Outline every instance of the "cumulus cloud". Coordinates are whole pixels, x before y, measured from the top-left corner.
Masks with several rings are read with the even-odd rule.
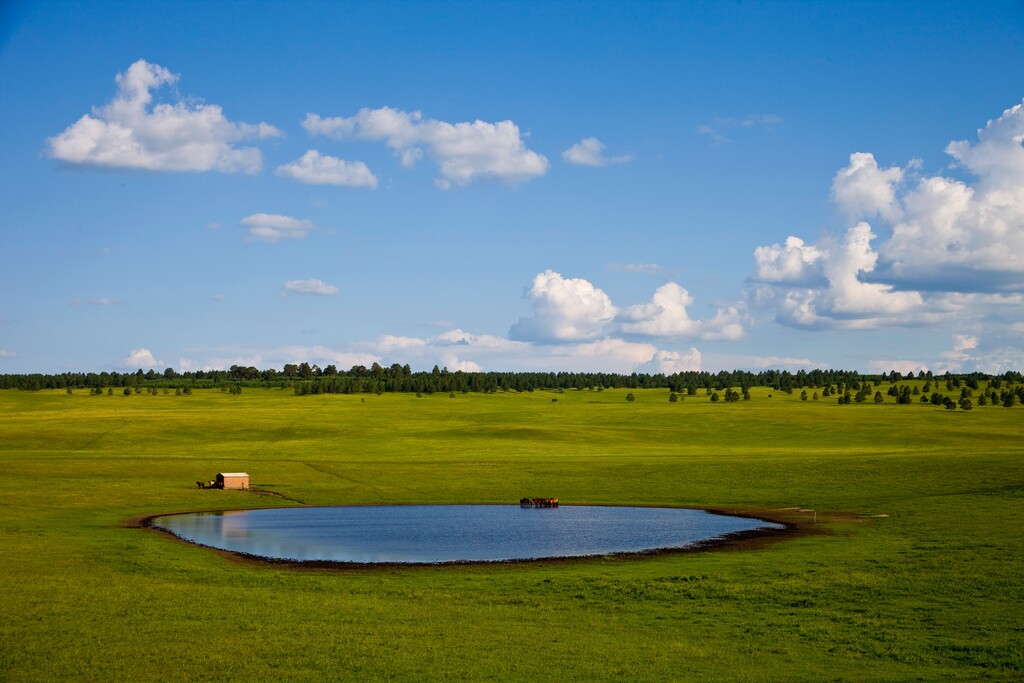
[[[321,155],[317,150],[309,150],[301,157],[292,163],[279,166],[275,171],[278,176],[287,177],[302,183],[332,185],[346,187],[361,187],[376,188],[378,180],[363,161],[348,161],[328,155]]]
[[[924,302],[918,292],[896,292],[891,285],[864,282],[859,276],[863,273],[869,273],[874,270],[879,255],[871,248],[870,243],[875,237],[867,223],[861,222],[849,229],[843,242],[832,251],[824,263],[823,269],[830,288],[825,300],[830,314],[866,317],[878,314],[893,315],[906,313],[920,306]]]
[[[659,287],[648,302],[620,309],[614,305],[607,294],[586,279],[565,277],[550,269],[536,275],[526,296],[533,309],[533,315],[522,318],[510,328],[509,335],[512,339],[545,343],[568,341],[584,342],[620,335],[669,339],[696,338],[707,340],[733,340],[741,338],[744,333],[740,312],[734,307],[720,307],[712,318],[704,320],[693,320],[686,309],[694,302],[687,290],[672,281]]]
[[[621,367],[624,363],[628,369],[635,369],[652,359],[658,350],[653,344],[632,342],[620,339],[608,338],[600,340],[562,347],[559,351],[566,356],[571,356],[578,365],[583,368],[592,367],[605,371],[612,367]],[[606,364],[611,360],[611,366]]]
[[[239,223],[247,229],[246,241],[276,242],[282,239],[300,239],[306,236],[313,227],[311,220],[298,219],[278,214],[259,213],[248,216]]]
[[[686,309],[694,302],[687,290],[676,283],[670,282],[658,287],[649,302],[632,306],[622,311],[617,318],[618,327],[623,333],[655,337],[678,338],[724,339],[733,340],[741,338],[744,332],[737,309],[732,307],[719,309],[713,318],[703,321],[691,319]]]
[[[453,372],[482,372],[482,367],[477,363],[472,361],[459,359],[455,354],[444,354],[441,360],[442,366]]]
[[[855,153],[850,156],[850,163],[838,172],[832,182],[832,198],[840,208],[853,218],[867,218],[879,216],[892,221],[900,216],[900,209],[896,201],[896,188],[903,179],[904,171],[898,167],[880,169],[873,155],[868,153]]]
[[[945,151],[966,168],[981,179],[984,191],[997,186],[1017,191],[1024,176],[1024,99],[1021,103],[1006,110],[996,119],[988,121],[986,127],[977,131],[978,142],[974,145],[965,140],[949,142]]]
[[[0,349],[0,359],[6,359],[15,358],[18,356],[15,352],[3,349]]]
[[[977,348],[979,340],[977,336],[954,334],[953,337],[953,347],[955,352],[962,352]]]
[[[806,284],[822,275],[819,266],[824,252],[815,246],[806,244],[799,237],[791,236],[786,239],[785,245],[774,244],[770,246],[760,246],[755,249],[756,278],[763,282],[798,284]]]
[[[561,153],[564,161],[571,164],[598,167],[602,167],[613,164],[625,163],[632,160],[632,156],[626,155],[609,157],[604,154],[605,145],[596,137],[585,138]]]
[[[1024,178],[1024,106],[1017,104],[979,130],[977,143],[953,141],[945,149],[958,165],[976,177],[972,183],[942,176],[923,177],[898,198],[901,204],[899,218],[891,222],[892,236],[880,250],[888,279],[901,285],[934,291],[1024,292]]]
[[[673,374],[681,372],[702,370],[702,354],[696,347],[691,347],[685,352],[658,350],[651,359],[639,367],[637,371],[649,373]]]
[[[513,351],[527,349],[528,345],[521,342],[515,341],[492,335],[478,335],[469,333],[457,328],[438,335],[431,342],[438,345],[448,345],[460,347],[471,347],[477,349],[485,349],[491,351]]]
[[[303,280],[292,280],[288,281],[284,284],[283,293],[323,296],[333,295],[338,293],[338,288],[319,279],[307,279]]]
[[[861,222],[847,230],[843,240],[824,246],[811,264],[804,261],[790,269],[791,278],[779,278],[774,284],[784,285],[780,289],[763,288],[757,293],[762,302],[777,307],[777,321],[793,326],[812,328],[871,329],[898,321],[910,322],[916,315],[939,311],[941,301],[927,307],[921,294],[913,291],[896,291],[892,285],[866,281],[864,276],[875,270],[878,254],[871,246],[871,241],[876,237],[867,223]],[[812,279],[811,271],[824,277],[824,284],[814,287],[790,287],[796,283]],[[761,255],[755,252],[759,267],[759,275],[763,276]],[[772,282],[769,277],[761,281]],[[808,264],[816,270],[810,271]]]
[[[854,329],[946,320],[968,312],[975,316],[1010,302],[1024,286],[1024,106],[1016,105],[978,131],[978,142],[954,141],[945,148],[957,165],[975,177],[969,182],[944,175],[919,175],[920,162],[912,161],[905,167],[880,167],[872,153],[855,153],[833,179],[831,198],[851,224],[841,239],[826,238],[813,246],[792,235],[781,245],[762,246],[755,250],[756,301],[775,308],[780,323],[806,327],[836,327]],[[878,227],[879,240],[871,221]]]
[[[382,351],[388,352],[396,350],[403,350],[426,346],[428,342],[426,340],[418,338],[392,335],[384,335],[379,337],[376,343],[376,347]]]
[[[420,112],[406,112],[388,107],[376,109],[363,108],[353,117],[324,117],[309,112],[302,125],[311,135],[322,135],[335,139],[357,139],[383,142],[395,152],[404,167],[411,168],[425,155],[436,163],[440,172],[437,184],[443,189],[467,185],[480,178],[491,178],[510,184],[522,182],[545,174],[549,165],[546,157],[528,149],[517,125],[508,120],[495,123],[480,121],[452,123],[423,117]]]
[[[251,124],[230,122],[224,115],[220,106],[183,100],[172,103],[153,104],[153,93],[163,87],[175,85],[180,77],[163,67],[140,59],[116,77],[117,93],[109,103],[85,115],[62,132],[47,141],[47,155],[69,164],[106,168],[155,171],[208,171],[256,173],[262,166],[262,153],[254,147],[237,147],[238,141],[279,136],[281,132],[267,123]]]
[[[558,273],[549,269],[535,276],[532,286],[526,295],[534,310],[533,317],[522,318],[511,327],[509,335],[513,339],[527,341],[541,341],[590,340],[601,337],[618,312],[606,293],[586,280],[578,278],[564,278]]]
[[[131,368],[153,368],[164,365],[163,361],[157,360],[149,350],[145,348],[132,349],[128,357],[122,360],[121,366]]]

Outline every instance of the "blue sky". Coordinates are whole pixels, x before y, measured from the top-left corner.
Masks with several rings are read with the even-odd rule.
[[[806,3],[14,2],[0,9],[0,203],[0,372],[271,367],[300,361],[337,366],[408,363],[415,369],[640,371],[834,367],[867,371],[1001,371],[1024,368],[1024,7],[1018,3]]]

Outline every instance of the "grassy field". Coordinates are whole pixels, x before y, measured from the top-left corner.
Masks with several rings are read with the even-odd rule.
[[[0,679],[7,680],[709,680],[1020,680],[1024,666],[1024,408],[983,407],[953,413],[930,405],[860,404],[845,406],[754,388],[752,401],[712,404],[704,394],[669,404],[667,391],[639,391],[631,404],[622,390],[476,395],[293,396],[290,391],[246,389],[241,396],[201,390],[189,396],[0,391]],[[779,508],[816,510],[819,533],[743,550],[518,565],[409,568],[331,572],[252,565],[124,524],[127,519],[158,512],[295,504],[513,502],[524,496],[558,496],[563,502],[688,505],[807,516]],[[195,481],[236,469],[251,473],[253,485],[288,497],[195,489]]]

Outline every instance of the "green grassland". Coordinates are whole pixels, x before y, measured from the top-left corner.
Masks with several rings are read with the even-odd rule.
[[[1024,673],[1024,407],[983,406],[966,413],[923,404],[837,404],[834,398],[802,402],[794,395],[755,388],[750,401],[711,403],[703,393],[670,404],[666,390],[634,390],[637,401],[627,403],[625,390],[477,394],[293,396],[288,390],[196,391],[192,396],[0,391],[0,680],[724,680],[1020,680]],[[751,548],[645,557],[604,557],[572,562],[333,571],[292,569],[247,563],[125,524],[128,519],[159,512],[299,504],[513,502],[524,496],[557,496],[565,503],[669,504],[755,511],[807,520],[815,510],[819,532]],[[251,473],[253,486],[281,494],[196,490],[195,481],[237,469]]]

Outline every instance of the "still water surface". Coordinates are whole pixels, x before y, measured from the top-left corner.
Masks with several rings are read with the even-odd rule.
[[[754,519],[725,516],[700,510],[661,508],[574,506],[546,509],[524,509],[516,505],[413,505],[393,506],[309,507],[172,515],[156,518],[153,524],[191,542],[225,550],[278,559],[364,563],[430,563],[550,558],[636,552],[668,548],[681,548],[728,533],[761,528],[781,528],[776,524]]]

